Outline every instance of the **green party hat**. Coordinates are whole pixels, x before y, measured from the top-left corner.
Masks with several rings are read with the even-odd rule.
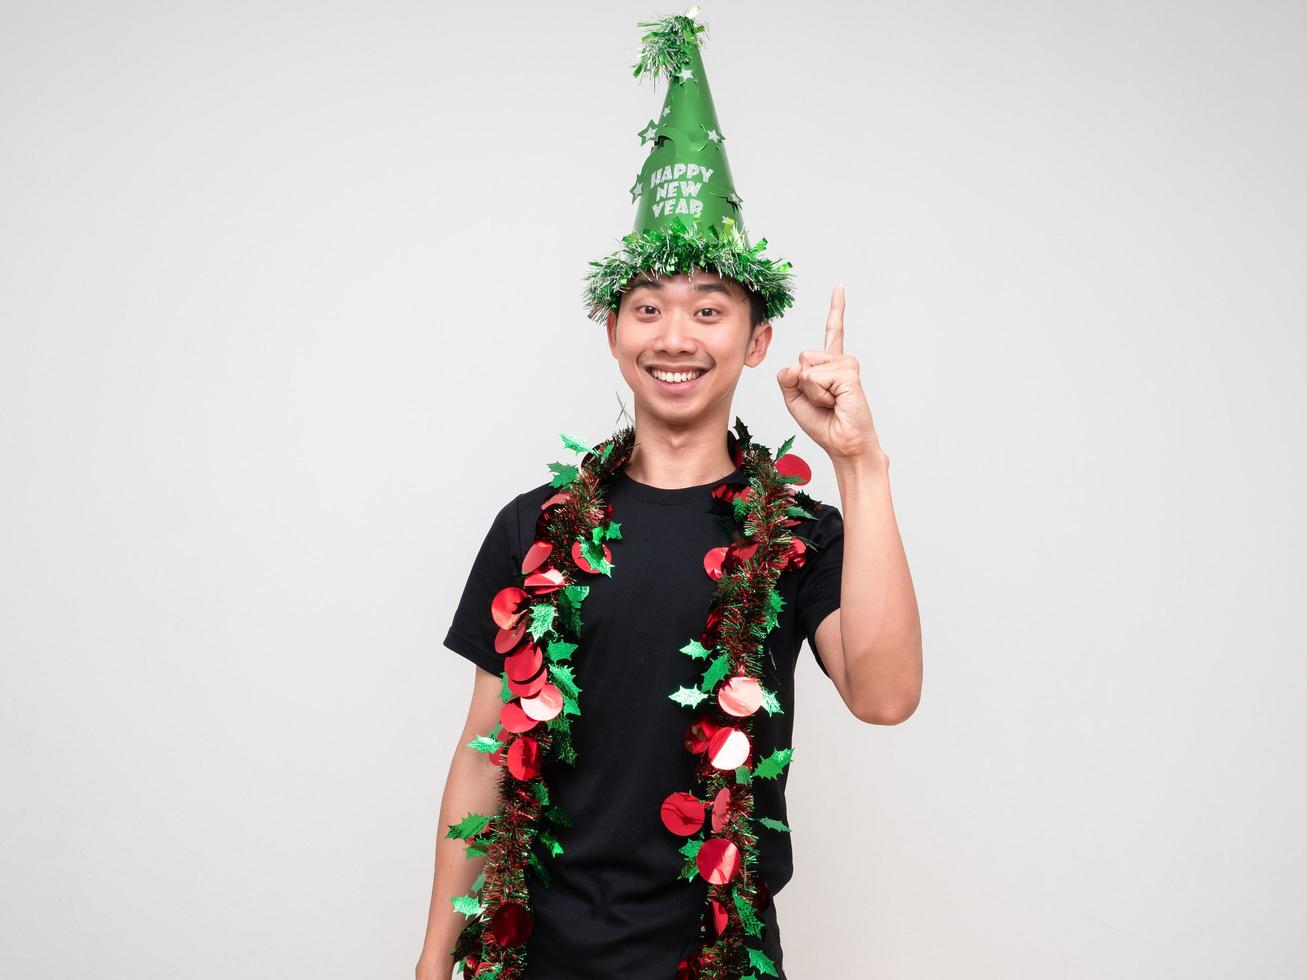
[[[704,29],[697,6],[684,13],[637,25],[646,29],[634,75],[663,76],[669,85],[660,114],[639,129],[640,143],[652,146],[630,194],[639,205],[634,230],[621,239],[621,247],[602,261],[592,261],[584,296],[591,318],[600,320],[617,308],[619,297],[633,276],[642,273],[661,276],[708,268],[761,295],[767,320],[779,317],[793,302],[789,262],[776,262],[763,256],[766,238],[750,246],[724,147],[725,135],[717,118],[699,47]]]

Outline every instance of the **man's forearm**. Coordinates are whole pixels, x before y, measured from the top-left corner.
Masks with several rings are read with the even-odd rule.
[[[922,681],[921,628],[915,593],[892,504],[886,455],[879,451],[860,457],[834,461],[844,523],[844,553],[842,566],[840,624],[846,676],[851,697],[865,715],[892,723],[910,716],[919,701]]]
[[[453,968],[452,949],[467,919],[452,908],[451,899],[468,893],[486,859],[482,856],[466,858],[464,841],[446,837],[447,828],[471,813],[493,816],[498,803],[498,772],[485,755],[467,749],[465,745],[472,735],[460,741],[451,763],[441,804],[435,854],[435,869],[427,929],[422,950],[419,977],[427,976],[420,970],[429,968],[431,977],[448,980]]]

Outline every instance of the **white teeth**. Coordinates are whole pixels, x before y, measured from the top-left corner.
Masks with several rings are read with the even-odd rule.
[[[652,369],[651,374],[658,379],[673,383],[695,379],[703,373],[702,370],[690,372],[679,372],[673,373]]]

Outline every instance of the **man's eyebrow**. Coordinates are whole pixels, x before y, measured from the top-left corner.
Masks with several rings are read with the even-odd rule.
[[[703,281],[698,283],[694,287],[697,292],[719,292],[731,296],[731,292],[723,282],[717,281]]]
[[[649,279],[641,279],[631,283],[628,287],[627,291],[632,292],[640,288],[662,289],[663,285],[660,281]]]
[[[698,292],[718,292],[730,295],[730,290],[725,283],[716,280],[696,282],[694,289]],[[658,290],[663,289],[663,283],[658,280],[641,280],[633,282],[628,288],[628,293],[643,287]]]

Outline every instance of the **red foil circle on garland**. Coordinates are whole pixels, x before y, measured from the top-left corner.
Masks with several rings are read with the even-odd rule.
[[[743,730],[731,727],[723,727],[716,731],[711,739],[708,751],[711,763],[716,768],[726,770],[735,770],[747,760],[750,749],[750,740]]]
[[[673,833],[684,836],[688,836],[696,832],[702,827],[705,817],[705,805],[690,792],[673,792],[664,799],[660,810],[662,822]]]
[[[512,947],[524,944],[532,932],[532,920],[529,912],[521,904],[514,902],[505,902],[496,909],[491,918],[491,932],[494,939],[501,947]]]
[[[520,734],[507,749],[507,765],[510,772],[515,778],[524,781],[532,779],[539,775],[541,764],[541,753],[538,742],[530,736]]]
[[[543,655],[538,647],[533,643],[527,643],[517,651],[505,658],[505,668],[510,680],[521,682],[528,682],[539,673],[543,664]]]
[[[546,570],[529,575],[524,582],[524,586],[536,595],[546,594],[562,588],[566,583],[563,573],[554,567]]]
[[[778,473],[784,476],[797,476],[802,477],[792,485],[796,486],[806,484],[811,480],[811,470],[807,463],[801,458],[792,453],[788,453],[775,461],[775,467]]]
[[[591,566],[585,558],[582,551],[581,543],[578,541],[573,543],[571,552],[573,560],[582,571],[593,574],[598,574],[597,570]],[[608,545],[604,543],[603,550],[605,559],[611,563],[611,551]]]
[[[757,549],[757,542],[737,547],[732,545],[731,554],[734,562],[741,563],[745,561],[753,555]]]
[[[552,506],[562,503],[569,499],[571,495],[564,491],[560,491],[544,501],[541,505],[541,509],[545,510]]]
[[[539,722],[546,722],[557,716],[563,707],[563,700],[561,691],[551,683],[545,683],[537,696],[522,699],[522,709],[527,716]]]
[[[517,702],[509,702],[501,707],[499,719],[504,730],[514,734],[520,734],[533,728],[538,724],[538,720],[529,717]]]
[[[714,797],[711,814],[711,825],[713,834],[721,834],[732,816],[734,809],[734,800],[730,787],[724,785]]]
[[[788,558],[789,564],[796,568],[802,567],[806,559],[806,546],[800,538],[792,537],[790,543]]]
[[[737,675],[729,678],[718,687],[717,694],[718,702],[725,713],[737,717],[746,717],[755,713],[761,706],[763,698],[763,691],[758,679],[744,675]]]
[[[710,609],[706,619],[705,629],[705,633],[710,633],[716,629],[722,617],[721,607],[715,604]]]
[[[510,652],[517,647],[525,632],[527,624],[525,618],[521,618],[512,629],[499,629],[496,634],[494,644],[495,651],[502,655]]]
[[[509,675],[507,683],[510,692],[517,697],[523,699],[532,698],[538,695],[540,691],[548,681],[548,671],[543,668],[526,681],[516,681]]]
[[[689,725],[684,738],[684,743],[687,750],[693,753],[707,752],[712,737],[720,726],[708,718],[700,718]]]
[[[523,559],[521,573],[530,573],[540,566],[548,557],[552,550],[552,544],[547,541],[535,541],[527,551]]]
[[[715,581],[720,580],[722,573],[722,568],[728,549],[727,545],[710,549],[705,555],[703,562],[706,573]]]
[[[512,586],[501,589],[492,599],[491,608],[492,618],[501,629],[512,629],[516,624],[521,613],[522,604],[529,598],[526,592],[519,588]]]
[[[696,862],[700,875],[712,884],[723,884],[729,882],[738,872],[741,865],[741,852],[735,844],[725,838],[713,837],[703,842],[696,855]]]
[[[729,921],[729,915],[726,906],[715,898],[710,898],[711,909],[710,922],[713,938],[721,937],[726,931]]]
[[[681,960],[678,966],[675,980],[698,980],[699,976],[700,963],[698,950]]]

